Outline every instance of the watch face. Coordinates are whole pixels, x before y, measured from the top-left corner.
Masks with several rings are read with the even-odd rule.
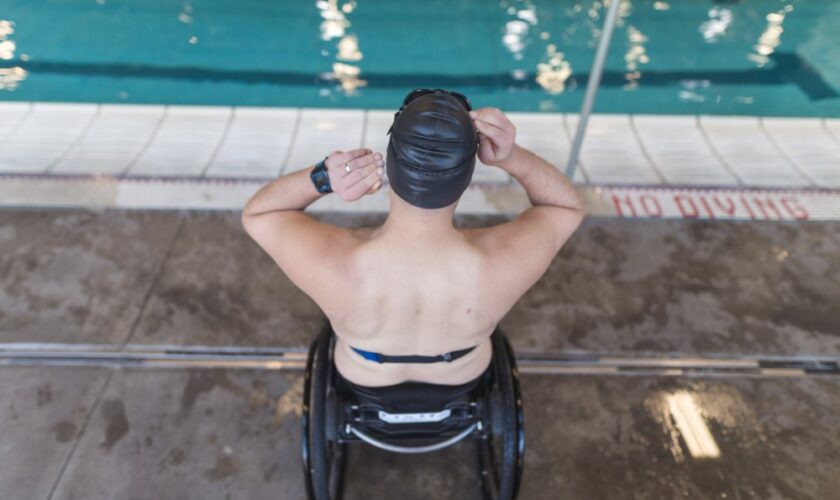
[[[320,166],[314,170],[311,177],[316,188],[319,192],[324,193],[328,193],[332,191],[330,184],[328,175],[327,170],[322,166]]]

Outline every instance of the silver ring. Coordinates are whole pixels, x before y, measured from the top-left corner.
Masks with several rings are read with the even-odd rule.
[[[350,173],[352,169],[351,168],[349,162],[347,163],[345,163],[344,168],[347,173]]]

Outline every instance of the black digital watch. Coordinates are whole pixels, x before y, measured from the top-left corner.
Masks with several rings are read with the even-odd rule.
[[[333,192],[330,182],[327,169],[325,165],[326,158],[319,162],[310,174],[310,177],[316,189],[320,193],[329,193]]]

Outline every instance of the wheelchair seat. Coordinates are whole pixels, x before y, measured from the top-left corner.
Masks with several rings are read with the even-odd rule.
[[[498,327],[491,337],[493,355],[490,364],[482,375],[467,383],[453,386],[411,382],[381,387],[370,387],[354,384],[340,375],[333,362],[335,337],[328,322],[310,347],[305,374],[301,420],[303,433],[302,452],[308,499],[335,500],[341,498],[349,444],[362,442],[389,452],[412,454],[434,452],[466,440],[475,441],[484,498],[492,500],[511,500],[516,498],[521,480],[524,451],[524,417],[517,370],[513,350]]]
[[[397,438],[450,438],[469,434],[477,427],[479,390],[488,382],[489,368],[482,375],[467,383],[458,385],[440,385],[427,383],[409,382],[389,386],[377,387],[360,386],[345,379],[336,371],[338,398],[345,403],[344,420],[353,424],[338,430],[346,435],[350,434],[382,449],[406,453],[433,451],[436,445],[416,447],[412,449],[383,444],[376,439]]]
[[[448,385],[414,382],[407,382],[389,386],[375,387],[360,386],[347,380],[336,370],[338,389],[344,396],[355,399],[358,404],[375,404],[391,411],[412,412],[436,411],[444,408],[449,404],[467,400],[481,383],[486,381],[490,371],[489,367],[483,374],[471,381],[460,385]]]

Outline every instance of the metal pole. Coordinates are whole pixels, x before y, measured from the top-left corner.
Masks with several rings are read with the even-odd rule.
[[[573,179],[581,149],[588,121],[600,82],[607,53],[609,48],[617,17],[618,10],[621,0],[612,0],[605,20],[601,37],[590,74],[584,99],[580,114],[576,132],[566,169],[566,175],[569,179]]]

